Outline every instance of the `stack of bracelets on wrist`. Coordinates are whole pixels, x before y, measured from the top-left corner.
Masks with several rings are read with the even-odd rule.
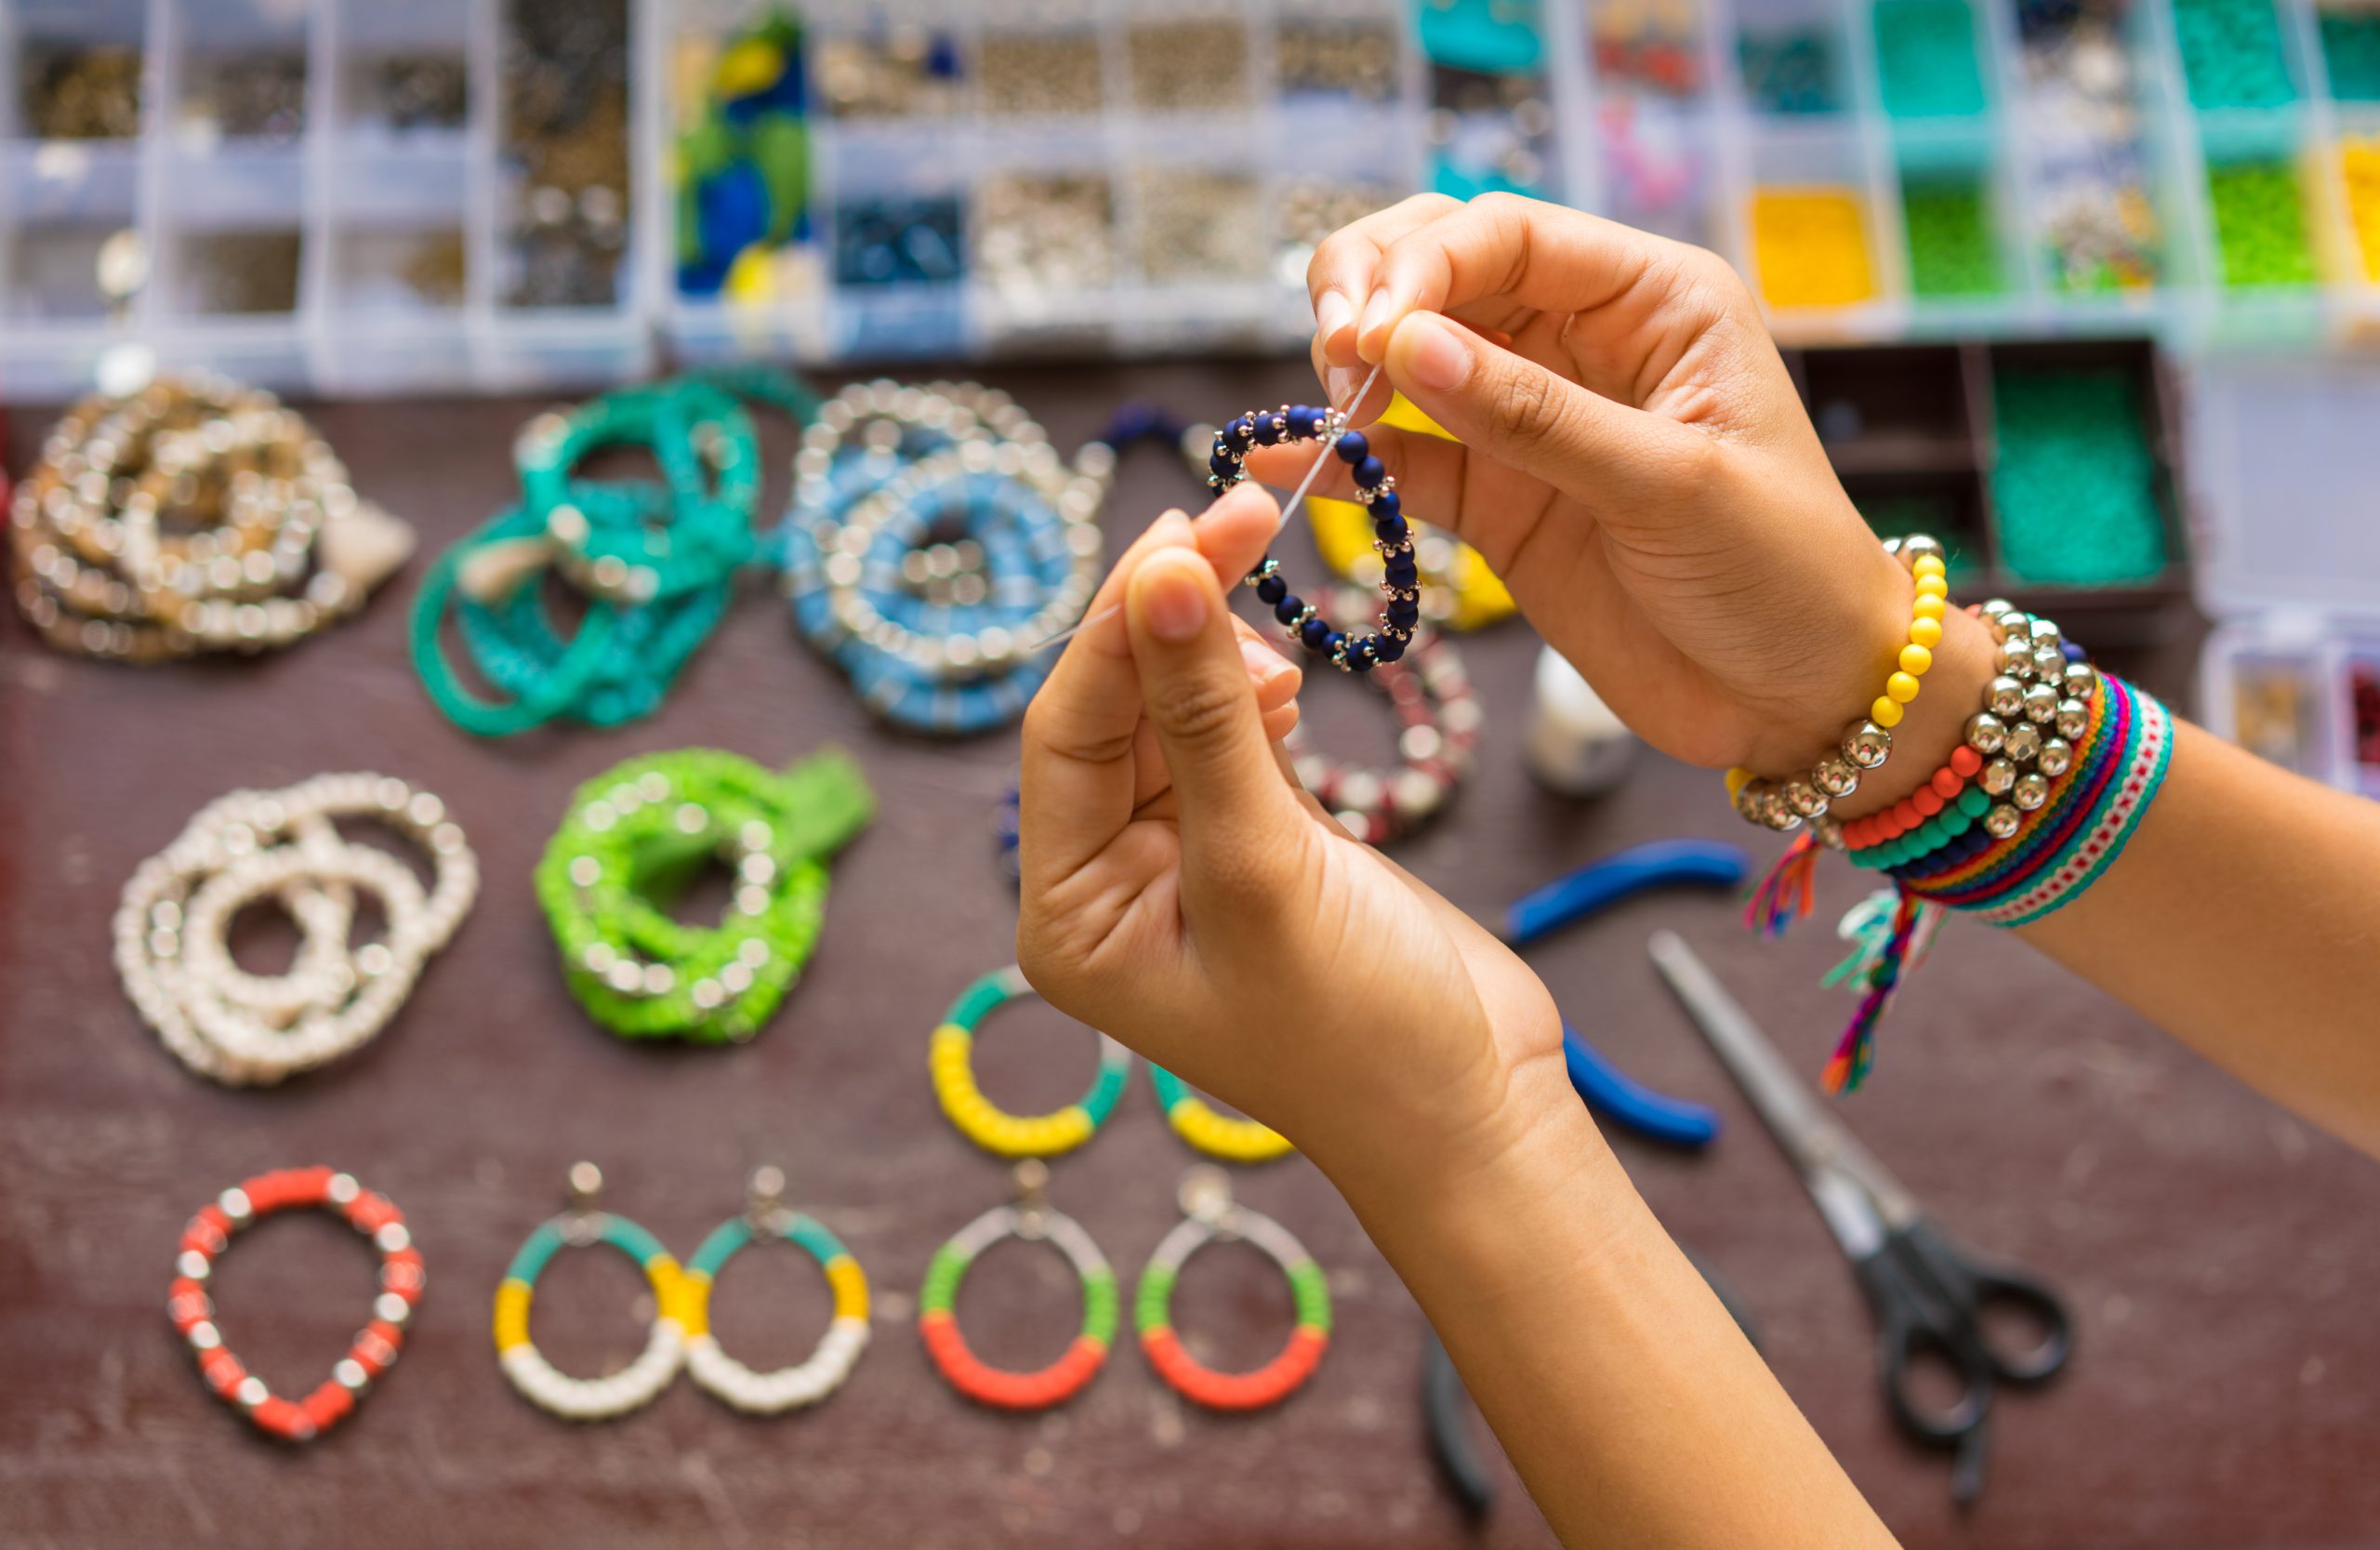
[[[304,420],[268,392],[211,378],[158,380],[127,398],[88,398],[69,410],[45,441],[41,461],[16,488],[10,506],[10,538],[19,571],[17,599],[26,617],[55,647],[143,664],[224,651],[251,653],[287,645],[361,606],[370,590],[405,561],[414,544],[410,528],[357,497],[343,465]]]
[[[395,1362],[412,1315],[427,1286],[423,1260],[398,1209],[386,1197],[361,1187],[352,1176],[322,1166],[262,1173],[225,1191],[193,1215],[183,1230],[167,1304],[168,1318],[193,1352],[208,1387],[266,1434],[291,1442],[311,1440],[350,1414],[363,1396]],[[213,1266],[240,1231],[273,1211],[317,1206],[337,1213],[370,1240],[380,1255],[379,1288],[372,1305],[372,1318],[334,1365],[331,1375],[300,1401],[277,1397],[225,1346],[209,1292]]]
[[[574,996],[598,1023],[624,1037],[739,1042],[751,1039],[786,994],[815,944],[828,891],[826,859],[867,823],[874,798],[856,766],[837,751],[825,752],[779,775],[733,754],[690,749],[627,762],[580,788],[536,869],[535,880]],[[728,913],[716,927],[682,925],[665,904],[699,867],[715,858],[732,863],[736,880]]]
[[[1286,404],[1275,409],[1250,411],[1231,420],[1215,432],[1210,455],[1208,484],[1220,494],[1247,479],[1246,457],[1255,446],[1323,440],[1348,468],[1360,501],[1368,508],[1383,565],[1381,588],[1384,602],[1369,635],[1335,629],[1318,607],[1289,591],[1278,562],[1267,555],[1246,578],[1293,641],[1343,670],[1363,672],[1404,656],[1421,617],[1421,585],[1410,529],[1404,518],[1395,484],[1361,433],[1347,429],[1347,414],[1342,409]]]
[[[1824,1073],[1829,1092],[1855,1091],[1873,1066],[1873,1033],[1896,989],[1923,957],[1946,909],[1958,908],[1990,923],[2015,927],[2039,919],[2077,897],[2115,860],[2162,783],[2172,749],[2171,719],[2162,704],[2094,668],[2055,624],[1995,598],[1975,610],[1994,642],[1997,669],[1948,762],[1890,809],[1844,823],[1818,815],[1754,893],[1747,918],[1772,934],[1812,907],[1810,875],[1820,847],[1843,848],[1856,866],[1885,874],[1895,885],[1846,917],[1844,933],[1861,945],[1829,979],[1850,981],[1863,998]],[[1766,806],[1747,815],[1765,821]]]
[[[1398,722],[1399,766],[1394,772],[1361,768],[1314,750],[1302,724],[1293,728],[1284,742],[1300,783],[1355,837],[1373,845],[1386,844],[1408,834],[1436,815],[1469,773],[1483,721],[1481,706],[1450,639],[1428,626],[1419,626],[1399,660],[1380,663],[1369,676],[1386,695]]]
[[[1067,469],[1037,424],[1003,394],[970,384],[935,383],[920,389],[881,382],[853,386],[827,403],[802,439],[793,504],[780,535],[785,586],[800,632],[841,667],[871,710],[907,729],[963,736],[1013,722],[1050,670],[1040,653],[1077,621],[1097,585],[1102,539],[1096,522],[1114,464],[1111,449],[1091,443]]]
[[[1727,772],[1727,789],[1734,807],[1745,820],[1783,832],[1824,816],[1831,803],[1858,791],[1863,776],[1882,768],[1890,757],[1893,729],[1920,693],[1922,677],[1932,668],[1932,649],[1940,643],[1948,594],[1942,545],[1927,536],[1912,535],[1885,544],[1911,572],[1914,592],[1907,643],[1897,652],[1895,669],[1863,718],[1847,726],[1837,748],[1805,775],[1781,781],[1765,779],[1739,766]]]
[[[235,791],[204,808],[167,850],[143,863],[126,886],[113,921],[115,961],[127,995],[170,1051],[194,1072],[227,1084],[268,1084],[350,1053],[373,1038],[400,1007],[427,960],[449,939],[476,895],[476,860],[438,798],[392,778],[358,774],[323,775],[281,791]],[[226,933],[241,908],[269,899],[278,900],[296,920],[303,937],[294,963],[280,975],[251,975],[231,959]],[[333,820],[360,817],[381,820],[429,853],[436,881],[426,894],[410,868],[377,846],[346,842]],[[383,940],[350,945],[358,889],[376,897],[386,924]]]
[[[757,432],[742,399],[774,407],[806,424],[815,410],[816,397],[791,377],[758,369],[718,373],[618,390],[569,411],[540,415],[514,444],[522,501],[441,556],[416,598],[411,630],[416,666],[431,697],[456,725],[480,735],[509,735],[561,718],[610,727],[651,713],[732,602],[734,576],[758,553],[752,521],[761,488]],[[664,484],[576,477],[575,465],[599,448],[622,444],[647,447],[662,469]],[[472,665],[501,698],[483,700],[466,689],[444,657],[438,637],[451,602]],[[549,569],[588,598],[586,616],[567,640],[558,630],[538,580]]]

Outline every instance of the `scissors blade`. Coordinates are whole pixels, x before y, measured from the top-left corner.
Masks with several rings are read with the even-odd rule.
[[[1771,1041],[1676,933],[1665,930],[1652,934],[1647,950],[1658,969],[1762,1119],[1798,1169],[1832,1227],[1844,1201],[1822,1191],[1818,1180],[1830,1171],[1848,1173],[1871,1197],[1875,1211],[1889,1226],[1905,1225],[1918,1217],[1914,1199],[1824,1106],[1812,1088],[1793,1072]]]

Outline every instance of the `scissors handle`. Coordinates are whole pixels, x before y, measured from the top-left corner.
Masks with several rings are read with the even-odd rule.
[[[1892,1239],[1959,1318],[1968,1325],[1995,1378],[2019,1387],[2043,1383],[2063,1369],[2070,1354],[2072,1325],[2063,1301],[2042,1281],[2014,1265],[1979,1261],[1952,1246],[1929,1221],[1920,1220],[1895,1232]],[[2012,1314],[2039,1329],[2039,1337],[2030,1346],[2011,1351],[1985,1316],[1995,1310]]]
[[[1993,1372],[1991,1359],[1962,1321],[1924,1289],[1890,1243],[1852,1263],[1878,1320],[1879,1379],[1896,1424],[1913,1439],[1953,1448],[1984,1424],[1990,1404]],[[1918,1391],[1917,1367],[1926,1360],[1937,1362],[1955,1379],[1955,1390],[1939,1400]]]

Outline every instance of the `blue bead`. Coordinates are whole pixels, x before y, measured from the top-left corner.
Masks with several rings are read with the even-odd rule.
[[[1310,437],[1315,433],[1316,422],[1322,417],[1320,412],[1310,405],[1292,405],[1287,414],[1291,435],[1302,438]]]
[[[1383,579],[1391,586],[1402,589],[1409,589],[1419,584],[1419,576],[1409,555],[1398,555],[1385,567]],[[1396,563],[1399,559],[1405,563]]]
[[[1420,616],[1420,607],[1419,603],[1409,599],[1396,599],[1391,601],[1384,611],[1386,617],[1391,624],[1404,628],[1409,628],[1418,623]]]
[[[1220,478],[1230,480],[1236,479],[1239,472],[1238,465],[1227,455],[1220,450],[1210,454],[1209,466],[1211,472]]]
[[[1292,622],[1304,606],[1303,602],[1293,594],[1284,596],[1274,604],[1274,611],[1276,620],[1286,626]]]
[[[1346,648],[1345,659],[1350,669],[1358,671],[1368,671],[1375,664],[1376,638],[1361,638],[1352,642]]]
[[[1307,618],[1300,628],[1300,639],[1311,650],[1321,650],[1332,633],[1328,623],[1318,616]]]
[[[1278,575],[1263,577],[1256,583],[1255,591],[1260,600],[1268,604],[1276,604],[1282,601],[1287,594],[1286,584]]]
[[[1353,467],[1353,478],[1357,486],[1368,489],[1377,487],[1386,476],[1385,467],[1377,457],[1368,455]]]
[[[1336,444],[1335,451],[1340,459],[1351,466],[1359,463],[1370,454],[1367,438],[1360,432],[1350,431],[1341,436]]]
[[[1375,523],[1375,536],[1381,542],[1393,546],[1408,540],[1410,532],[1408,524],[1400,518],[1391,518]]]
[[[1392,636],[1382,635],[1375,638],[1372,643],[1372,652],[1377,661],[1386,663],[1398,661],[1406,651],[1406,642]]]
[[[1345,634],[1336,631],[1330,631],[1326,636],[1319,649],[1326,655],[1337,656],[1344,647],[1346,643]]]
[[[1276,413],[1267,413],[1256,417],[1253,433],[1255,442],[1260,444],[1268,445],[1275,444],[1282,440],[1284,428],[1282,417]]]
[[[2061,647],[2062,652],[2069,664],[2085,660],[2087,654],[2083,647],[2072,641],[2064,641]]]
[[[1253,428],[1250,417],[1244,415],[1235,418],[1224,427],[1222,434],[1230,440],[1237,448],[1243,449],[1252,441]]]
[[[1375,521],[1383,521],[1401,514],[1401,497],[1397,492],[1393,490],[1377,493],[1369,504],[1369,510]]]

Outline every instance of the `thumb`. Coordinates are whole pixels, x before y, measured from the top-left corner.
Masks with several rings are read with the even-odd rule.
[[[1465,445],[1616,515],[1656,501],[1668,505],[1713,444],[1706,435],[1676,421],[1607,399],[1435,312],[1408,313],[1392,334],[1384,358],[1388,377],[1406,396]]]
[[[1284,864],[1296,803],[1273,755],[1234,627],[1211,566],[1193,549],[1180,546],[1151,552],[1132,576],[1128,593],[1127,617],[1146,713],[1170,773],[1181,830],[1185,884],[1194,889],[1225,877],[1252,881],[1268,867]]]

